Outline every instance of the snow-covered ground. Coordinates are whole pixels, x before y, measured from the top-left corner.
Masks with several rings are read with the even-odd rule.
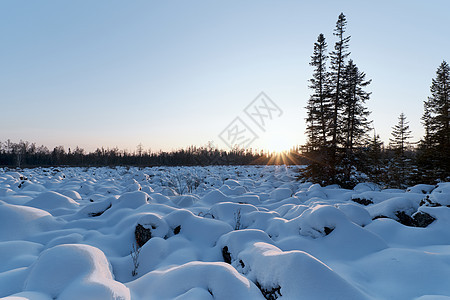
[[[450,207],[450,183],[442,183],[436,186],[420,185],[404,190],[380,190],[373,184],[360,184],[352,190],[340,189],[334,186],[325,187],[296,181],[297,167],[271,166],[148,168],[143,170],[120,168],[89,168],[35,169],[16,172],[0,170],[0,297],[11,299],[264,299],[450,299]]]

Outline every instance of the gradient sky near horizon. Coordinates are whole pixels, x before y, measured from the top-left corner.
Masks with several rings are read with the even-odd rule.
[[[450,1],[269,1],[265,0],[197,1],[172,0],[168,1],[121,1],[115,0],[41,1],[5,0],[0,2],[0,105],[2,112],[0,119],[0,142],[9,139],[16,142],[22,139],[52,148],[59,144],[71,149],[77,145],[90,151],[99,146],[134,150],[140,142],[145,149],[168,150],[194,145],[200,146],[212,141],[217,147],[226,148],[218,136],[236,117],[240,117],[260,136],[251,146],[255,148],[272,150],[305,143],[305,106],[311,92],[307,86],[313,70],[309,65],[314,43],[319,33],[324,33],[331,51],[335,41],[332,34],[338,16],[342,11],[348,19],[347,33],[351,36],[350,47],[351,57],[372,82],[368,89],[373,94],[368,104],[377,133],[387,141],[400,113],[404,111],[416,142],[423,135],[420,119],[424,101],[429,95],[429,86],[441,61],[450,59]],[[267,123],[266,132],[262,131],[248,120],[243,110],[263,90],[283,111],[282,116]]]

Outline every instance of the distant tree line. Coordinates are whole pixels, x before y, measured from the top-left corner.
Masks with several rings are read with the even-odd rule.
[[[0,166],[7,167],[17,167],[62,166],[116,166],[120,165],[129,166],[190,166],[223,165],[276,164],[304,164],[308,161],[298,154],[300,149],[294,148],[290,151],[282,155],[249,149],[240,149],[220,150],[211,146],[198,147],[192,146],[185,149],[181,149],[168,152],[162,151],[157,152],[145,151],[141,144],[137,146],[136,150],[132,152],[116,148],[98,148],[94,151],[88,153],[83,149],[79,147],[72,149],[65,150],[64,146],[57,146],[50,150],[44,146],[36,146],[36,144],[25,141],[19,141],[17,144],[8,140],[4,142],[0,142]],[[290,159],[283,159],[288,156]]]
[[[314,69],[309,87],[313,91],[307,103],[306,133],[307,141],[303,153],[310,161],[303,174],[306,179],[323,184],[338,184],[345,187],[352,187],[358,182],[369,180],[391,187],[403,187],[416,183],[433,183],[438,180],[450,180],[450,112],[449,108],[450,90],[449,66],[444,60],[438,69],[430,87],[431,95],[424,103],[424,113],[422,119],[426,134],[418,144],[410,143],[411,133],[405,114],[401,113],[397,124],[393,128],[388,147],[384,146],[368,118],[370,113],[365,105],[371,94],[364,89],[372,82],[366,79],[366,74],[360,70],[350,57],[349,46],[350,37],[345,32],[347,22],[345,15],[341,13],[338,18],[334,32],[336,39],[333,51],[327,54],[327,44],[323,34],[319,34],[313,50],[310,64]],[[373,131],[373,138],[368,134]]]

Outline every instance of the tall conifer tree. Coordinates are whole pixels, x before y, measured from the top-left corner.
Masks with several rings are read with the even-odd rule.
[[[435,173],[431,176],[446,180],[450,175],[450,67],[446,61],[443,61],[436,71],[436,78],[432,79],[432,83],[430,89],[431,95],[424,103],[424,113],[422,119],[425,129],[425,136],[421,143],[421,153],[419,160],[423,168],[432,168]]]
[[[326,62],[328,58],[327,51],[327,44],[324,35],[320,34],[317,39],[317,41],[314,45],[314,49],[310,65],[314,67],[313,77],[310,81],[309,87],[313,92],[310,97],[307,107],[306,132],[308,138],[307,145],[309,156],[311,162],[307,169],[305,175],[316,182],[325,183],[329,180],[328,144],[330,111],[330,81],[329,74],[326,67]]]
[[[355,151],[365,142],[366,133],[369,129],[369,123],[367,117],[370,113],[364,104],[369,98],[370,94],[363,89],[371,82],[365,79],[365,74],[359,70],[352,61],[347,62],[350,37],[345,34],[347,22],[345,15],[341,13],[338,18],[334,31],[334,35],[337,39],[333,50],[330,54],[330,73],[326,69],[326,44],[324,36],[320,34],[314,46],[314,51],[310,65],[314,67],[313,77],[310,81],[310,87],[313,91],[307,105],[307,124],[306,133],[308,137],[307,150],[311,162],[306,171],[306,177],[316,182],[327,184],[339,183],[351,187],[350,176],[356,161]]]
[[[341,142],[344,149],[353,152],[354,148],[363,144],[367,133],[370,129],[369,122],[367,118],[370,113],[364,103],[370,98],[371,93],[364,90],[371,82],[371,80],[366,80],[366,74],[360,71],[353,61],[354,60],[350,60],[345,67],[342,88],[342,125],[338,133],[341,137],[342,141]]]
[[[402,111],[398,119],[398,123],[392,128],[392,138],[389,139],[390,143],[390,148],[395,151],[398,156],[404,156],[406,150],[409,144],[409,140],[412,136],[411,135],[411,131],[409,128],[409,122],[406,121],[406,117]]]
[[[401,113],[398,119],[398,123],[392,128],[392,138],[389,139],[390,143],[390,148],[394,153],[394,154],[389,163],[388,181],[391,186],[399,188],[405,188],[411,183],[410,180],[412,176],[412,164],[411,155],[407,155],[407,151],[411,137],[411,133],[405,114]]]
[[[341,87],[342,91],[341,108],[341,123],[338,129],[337,137],[339,144],[343,147],[342,159],[340,163],[342,171],[342,175],[341,183],[348,186],[352,185],[351,178],[352,171],[356,168],[358,163],[355,151],[367,141],[367,134],[370,129],[370,123],[367,118],[370,113],[366,108],[365,103],[369,98],[371,93],[365,91],[364,88],[370,84],[371,80],[365,80],[366,75],[358,69],[352,60],[349,60],[343,71],[343,78]]]
[[[308,145],[311,150],[319,150],[326,146],[327,142],[327,135],[330,112],[330,85],[329,74],[326,68],[326,62],[328,58],[327,53],[327,44],[324,35],[320,34],[314,46],[314,51],[312,56],[310,65],[314,67],[313,79],[311,79],[309,88],[312,89],[313,93],[310,97],[307,108],[308,114],[306,131],[308,138]]]
[[[383,173],[384,164],[383,151],[383,143],[380,139],[380,136],[376,134],[375,129],[374,130],[373,138],[368,141],[367,150],[366,160],[367,164],[365,167],[365,169],[371,181],[378,184],[382,183],[384,178]]]
[[[336,154],[338,146],[338,133],[340,120],[339,115],[339,109],[342,102],[342,94],[343,72],[344,72],[346,59],[351,53],[348,51],[350,36],[346,36],[345,33],[347,22],[345,15],[341,13],[338,18],[334,32],[334,34],[337,38],[334,49],[330,54],[331,62],[331,77],[332,95],[331,126],[330,130],[331,142],[332,168],[335,169],[336,159]]]

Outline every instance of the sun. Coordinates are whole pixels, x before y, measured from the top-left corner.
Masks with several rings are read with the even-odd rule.
[[[277,135],[279,136],[271,136],[265,139],[264,144],[264,148],[271,153],[275,152],[276,153],[282,153],[290,150],[293,146],[292,141],[281,135]]]

